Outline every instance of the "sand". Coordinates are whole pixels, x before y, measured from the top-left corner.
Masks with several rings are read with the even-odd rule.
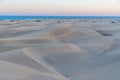
[[[9,21],[11,20],[0,21],[0,80],[120,80],[120,76],[119,78],[120,72],[120,53],[119,55],[120,49],[120,29],[119,25],[120,25],[119,19],[52,19],[50,20],[17,20]]]

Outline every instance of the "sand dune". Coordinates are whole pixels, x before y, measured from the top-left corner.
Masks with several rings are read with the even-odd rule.
[[[87,30],[84,28],[76,28],[78,29],[74,28],[70,28],[69,26],[62,26],[64,27],[59,27],[54,29],[54,30],[49,32],[49,34],[52,38],[53,37],[59,41],[64,43],[67,42],[73,43],[72,42],[72,41],[81,39],[83,37],[91,35],[99,35],[96,31],[89,29],[91,30],[87,29]]]
[[[64,27],[59,27],[55,29],[54,30],[49,32],[49,35],[57,40],[62,43],[71,43],[75,44],[80,47],[85,49],[86,50],[91,53],[100,53],[107,49],[111,48],[111,47],[113,44],[113,40],[105,37],[103,36],[102,35],[102,34],[97,32],[94,30],[87,28],[72,28],[68,26],[62,26]]]
[[[27,30],[23,29],[25,30],[21,29],[11,28],[10,29],[6,28],[8,29],[2,28],[4,29],[0,29],[0,38],[7,38],[21,35],[26,34],[32,32],[36,31],[34,30]]]
[[[48,38],[47,40],[47,38],[43,38],[39,39],[41,38],[33,39],[35,38],[31,39],[25,39],[27,38],[21,39],[19,39],[15,38],[17,39],[13,38],[15,39],[9,38],[5,39],[7,40],[0,39],[1,44],[3,42],[9,44],[17,44],[15,45],[20,44],[38,44],[47,43],[51,43],[55,41],[53,41]]]
[[[51,73],[52,74],[56,74],[56,73],[49,70],[43,66],[44,65],[39,64],[28,56],[26,55],[25,54],[21,49],[17,49],[17,50],[10,51],[2,53],[1,52],[0,59],[1,60],[6,61],[14,63],[23,65],[37,70],[41,72]]]
[[[43,47],[38,47],[24,48],[23,51],[27,54],[32,57],[38,57],[38,60],[40,56],[41,58],[47,56],[45,57],[49,56],[48,57],[52,55],[54,59],[55,58],[57,58],[53,56],[57,56],[62,58],[61,56],[65,56],[63,58],[65,59],[69,59],[66,61],[70,61],[70,59],[68,58],[71,58],[66,56],[71,56],[75,55],[75,58],[79,57],[77,58],[79,59],[83,59],[89,56],[90,55],[86,53],[88,52],[86,51],[82,49],[81,49],[75,45],[73,44],[66,44],[60,45],[54,44],[54,46],[48,47],[49,46]],[[80,56],[77,56],[78,55]]]
[[[58,27],[54,29],[52,30],[54,31],[50,31],[49,34],[50,35],[61,41],[62,41],[63,38],[65,40],[62,42],[66,41],[66,42],[70,40],[72,41],[72,38],[74,42],[74,39],[78,38],[77,39],[77,40],[87,36],[96,35],[96,36],[100,36],[100,34],[95,31],[91,29],[85,28],[80,28],[82,27],[78,28],[72,28],[69,26],[61,26],[63,27]]]
[[[2,61],[0,61],[1,66],[0,67],[0,79],[3,80],[68,80],[63,78],[62,78],[58,76],[53,75],[46,73],[41,73],[33,69],[28,68],[20,65],[6,62]]]
[[[119,22],[117,19],[113,20],[109,19],[55,19],[49,20],[45,19],[47,20],[12,20],[0,21],[0,80],[119,80],[120,71],[119,67],[120,67],[119,63],[120,59],[119,51],[120,45],[120,41],[119,43],[120,37],[119,38],[120,33]]]
[[[73,67],[72,65],[76,66],[79,61],[79,63],[81,62],[87,58],[89,57],[89,53],[88,55],[87,52],[72,44],[68,44],[70,45],[61,45],[63,46],[59,45],[54,47],[51,47],[47,48],[49,47],[39,48],[40,47],[32,48],[25,48],[24,51],[27,55],[34,59],[38,62],[43,64],[44,66],[48,67],[49,70],[51,68],[57,70],[59,72],[63,75],[65,76],[66,73],[68,73],[70,72],[67,72],[67,68],[71,69],[71,71]],[[64,67],[64,68],[61,67],[65,66]],[[63,73],[61,72],[64,71]]]

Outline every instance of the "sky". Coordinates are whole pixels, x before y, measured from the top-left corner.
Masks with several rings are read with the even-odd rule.
[[[120,0],[0,0],[0,15],[38,15],[47,16],[45,15],[52,16],[79,16],[83,15],[84,16],[88,15],[88,16],[92,15],[93,17],[93,15],[98,16],[96,15],[105,16],[120,16]]]

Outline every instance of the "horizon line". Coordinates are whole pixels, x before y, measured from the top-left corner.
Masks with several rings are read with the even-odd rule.
[[[55,16],[59,16],[63,17],[61,16],[67,17],[71,16],[75,17],[76,16],[76,17],[83,16],[92,16],[92,17],[96,16],[100,16],[113,17],[120,17],[120,15],[1,15],[0,16],[48,16],[48,17],[52,16],[50,17]]]

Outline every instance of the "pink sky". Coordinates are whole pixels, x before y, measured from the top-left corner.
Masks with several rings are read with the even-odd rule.
[[[120,2],[117,0],[2,0],[1,4],[0,5],[0,14],[3,15],[113,15],[117,16],[115,15],[120,15]]]

